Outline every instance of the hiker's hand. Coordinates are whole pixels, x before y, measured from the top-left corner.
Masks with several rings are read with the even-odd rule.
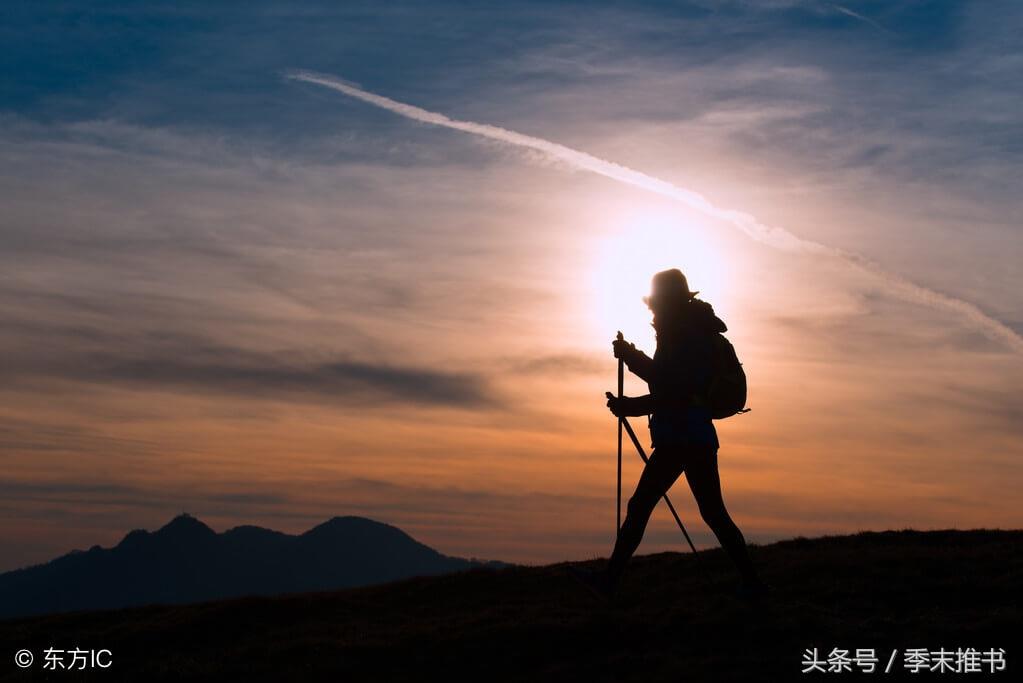
[[[613,341],[613,353],[615,358],[623,359],[627,362],[632,355],[636,352],[636,348],[634,344],[626,341],[623,339],[617,339]]]
[[[623,417],[634,416],[630,410],[633,406],[630,404],[636,400],[629,397],[623,397],[619,398],[610,392],[606,392],[607,403],[606,404],[612,414],[617,417]]]

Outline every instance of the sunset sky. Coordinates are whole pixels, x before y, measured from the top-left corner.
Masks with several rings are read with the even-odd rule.
[[[615,425],[602,396],[616,384],[610,343],[617,329],[652,353],[653,336],[642,297],[655,270],[678,266],[727,323],[750,380],[749,414],[718,422],[725,500],[751,542],[876,528],[1023,527],[1023,172],[1023,3],[797,1],[670,3],[136,3],[94,2],[82,11],[24,2],[1,11],[0,102],[0,571],[41,562],[75,548],[115,544],[130,528],[155,528],[184,511],[220,530],[247,523],[298,533],[334,515],[362,515],[393,524],[444,553],[530,563],[607,555],[615,529]],[[298,70],[323,74],[403,104],[564,146],[713,202],[717,215],[546,152],[419,121],[292,75]],[[670,515],[658,508],[641,552],[683,548]],[[714,544],[682,481],[673,496],[699,547]],[[772,231],[756,239],[723,214],[738,211]],[[640,461],[627,450],[625,482],[634,485]],[[633,377],[626,393],[645,391]]]

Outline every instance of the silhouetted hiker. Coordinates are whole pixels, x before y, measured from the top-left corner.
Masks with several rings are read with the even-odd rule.
[[[624,340],[614,341],[614,356],[622,359],[630,371],[648,383],[650,393],[644,396],[619,398],[609,394],[607,404],[614,416],[648,416],[653,450],[627,507],[627,512],[606,570],[583,578],[590,588],[605,598],[613,596],[629,560],[639,546],[652,510],[684,471],[703,518],[734,562],[741,576],[740,595],[755,598],[767,589],[759,579],[748,555],[743,535],[731,518],[723,502],[717,463],[718,438],[705,400],[712,378],[713,336],[727,329],[708,303],[696,299],[681,271],[672,269],[654,275],[651,296],[643,298],[653,314],[657,345],[653,359]]]

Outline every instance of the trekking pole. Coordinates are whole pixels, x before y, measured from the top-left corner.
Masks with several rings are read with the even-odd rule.
[[[617,446],[617,487],[616,510],[616,540],[621,528],[621,504],[622,482],[622,440],[623,425],[625,421],[625,417],[619,417],[618,423]],[[617,373],[617,394],[619,399],[622,399],[624,395],[624,362],[621,356],[618,360]],[[624,341],[624,337],[622,332],[618,330],[617,341]]]
[[[714,583],[709,573],[702,564],[696,549],[675,508],[665,492],[663,499],[683,534],[696,559],[697,564],[709,583],[713,586]],[[630,424],[626,418],[620,418],[620,425],[623,425],[635,447],[642,461],[646,464],[648,460],[644,450]]]

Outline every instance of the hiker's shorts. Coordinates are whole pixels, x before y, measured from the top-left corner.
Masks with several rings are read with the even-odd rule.
[[[676,446],[709,445],[718,448],[719,442],[709,409],[701,406],[689,406],[655,412],[650,418],[649,425],[653,448]]]

